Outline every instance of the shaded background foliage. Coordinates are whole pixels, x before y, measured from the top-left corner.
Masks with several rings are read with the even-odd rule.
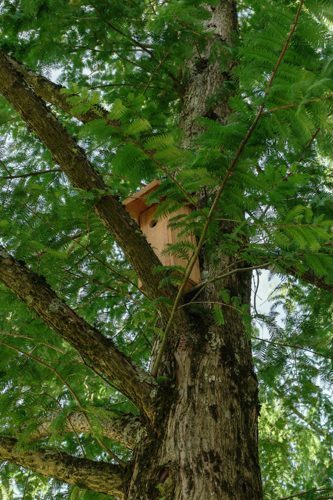
[[[332,159],[331,119],[333,89],[332,40],[333,9],[329,2],[308,0],[305,6],[296,32],[265,103],[265,113],[224,192],[216,218],[207,236],[206,251],[218,247],[221,252],[234,253],[251,264],[267,263],[275,276],[285,276],[291,267],[295,275],[281,282],[270,313],[265,315],[253,305],[252,334],[255,360],[261,386],[261,461],[266,497],[274,499],[309,489],[306,499],[321,497],[310,490],[332,487],[331,437],[332,419],[329,387],[332,377],[332,293],[299,282],[296,277],[309,270],[330,283],[333,269],[332,242]],[[177,126],[188,75],[184,63],[195,52],[198,65],[207,63],[201,55],[209,35],[201,26],[207,14],[200,1],[108,0],[3,0],[0,12],[1,48],[32,69],[67,87],[74,115],[79,115],[102,106],[109,111],[108,122],[102,117],[84,124],[57,110],[59,118],[80,143],[97,169],[103,174],[111,192],[124,198],[144,183],[156,177],[164,179],[161,191],[167,196],[160,213],[167,212],[183,203],[184,191],[190,197],[204,185],[208,201],[224,175],[262,100],[267,84],[295,14],[296,2],[281,0],[239,0],[239,39],[232,50],[219,42],[212,56],[224,71],[234,60],[234,81],[226,81],[220,93],[230,92],[231,115],[228,124],[219,124],[210,117],[200,119],[203,130],[192,149],[181,148],[181,134]],[[158,334],[154,305],[138,291],[136,277],[121,252],[92,211],[93,197],[71,187],[52,161],[50,155],[1,98],[0,122],[1,242],[43,276],[76,311],[114,341],[139,364],[147,368],[153,336]],[[133,405],[109,385],[77,353],[32,315],[11,293],[1,286],[0,317],[0,425],[3,432],[18,436],[21,446],[30,446],[29,437],[50,412],[60,412],[52,427],[52,435],[43,442],[75,455],[112,461],[115,455],[126,461],[129,452],[102,436],[98,418],[104,411],[136,413]],[[0,467],[3,498],[107,498],[36,476],[8,463]],[[94,432],[92,436],[62,434],[66,416],[79,405],[87,411]],[[199,234],[208,208],[200,201],[195,212],[180,223],[184,230]],[[219,234],[217,221],[222,218],[237,221],[236,228],[228,237]],[[234,300],[221,291],[221,300],[233,307],[241,307]],[[282,306],[285,319],[277,321]],[[252,243],[244,249],[244,237]],[[174,253],[187,251],[175,246]]]

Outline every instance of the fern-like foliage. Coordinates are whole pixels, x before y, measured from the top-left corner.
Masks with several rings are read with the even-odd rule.
[[[0,5],[1,48],[34,70],[68,87],[66,94],[73,116],[94,110],[98,116],[85,124],[57,109],[58,118],[79,143],[97,170],[102,174],[109,192],[123,199],[157,177],[162,185],[147,199],[148,204],[158,203],[156,218],[170,216],[170,226],[179,231],[180,241],[169,246],[164,252],[189,261],[196,247],[185,238],[191,233],[198,240],[203,231],[216,191],[228,177],[206,235],[203,251],[217,259],[222,255],[231,256],[244,267],[269,267],[276,279],[286,275],[272,310],[266,314],[253,310],[253,324],[250,332],[248,310],[221,288],[221,303],[211,307],[215,322],[223,326],[225,309],[230,306],[242,314],[253,339],[256,364],[261,385],[261,455],[266,498],[271,500],[303,491],[332,487],[332,462],[329,457],[331,442],[327,429],[333,424],[328,386],[332,381],[332,295],[301,280],[309,274],[321,279],[326,288],[333,286],[332,113],[333,109],[332,8],[331,0],[307,0],[280,64],[276,66],[293,23],[298,3],[287,0],[238,0],[239,33],[232,49],[206,30],[207,5],[218,6],[218,1],[180,0],[159,1],[17,0]],[[161,334],[155,305],[139,291],[135,272],[93,211],[93,198],[73,189],[45,149],[2,98],[0,104],[0,241],[43,276],[65,301],[141,366],[148,368],[154,337]],[[129,452],[100,435],[101,408],[120,413],[136,412],[135,408],[59,338],[55,336],[17,300],[1,286],[0,317],[0,432],[17,435],[20,446],[25,446],[47,414],[58,413],[47,442],[72,455],[111,460],[106,449],[125,460]],[[213,48],[211,57],[223,72],[232,65],[232,75],[214,99],[229,92],[230,116],[224,124],[208,116],[197,119],[201,132],[190,147],[185,145],[178,121],[189,76],[184,62],[203,53],[208,40]],[[0,470],[0,492],[12,498],[91,498],[91,494],[31,475],[7,463]],[[90,415],[94,432],[89,436],[61,435],[68,413],[81,407]],[[170,266],[167,277],[161,272],[161,286],[181,284],[185,271],[183,266]],[[243,143],[261,108],[260,119],[242,149]],[[184,204],[192,210],[184,216],[174,214]],[[264,335],[260,335],[257,322],[265,323]],[[202,275],[207,282],[217,277]],[[236,167],[228,174],[235,157]],[[277,322],[278,311],[284,319]]]

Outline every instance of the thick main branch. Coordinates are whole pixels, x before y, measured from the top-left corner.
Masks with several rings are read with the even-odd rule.
[[[109,231],[115,238],[138,274],[146,292],[151,298],[157,298],[163,294],[159,289],[160,276],[154,272],[154,268],[161,265],[160,261],[135,222],[126,211],[117,197],[107,194],[108,189],[102,177],[93,167],[82,150],[53,114],[25,82],[21,74],[17,72],[11,61],[4,53],[0,51],[0,93],[5,97],[37,135],[51,153],[54,160],[61,168],[74,186],[88,192],[92,191],[96,193],[95,211]]]
[[[115,495],[117,498],[124,499],[125,485],[125,476],[123,470],[119,466],[102,462],[97,462],[90,460],[71,456],[67,454],[44,449],[37,450],[22,450],[16,446],[17,440],[10,437],[0,437],[0,460],[5,461],[9,461],[45,476],[52,477],[64,482],[86,488],[97,492]]]
[[[146,373],[137,367],[123,354],[117,349],[111,340],[105,337],[78,315],[64,302],[58,296],[48,285],[44,278],[32,272],[22,263],[15,260],[4,248],[0,246],[0,280],[33,310],[39,315],[48,326],[55,330],[67,341],[85,357],[89,359],[94,367],[109,378],[116,387],[131,400],[152,420],[154,415],[154,408],[152,398],[152,393],[154,389],[154,384]]]

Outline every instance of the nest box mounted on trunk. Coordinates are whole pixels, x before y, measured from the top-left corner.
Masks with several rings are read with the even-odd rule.
[[[185,258],[180,258],[166,252],[168,244],[173,244],[180,241],[187,241],[195,245],[196,241],[194,235],[180,235],[180,229],[169,227],[170,219],[178,215],[190,213],[191,208],[186,205],[169,215],[157,219],[153,218],[159,203],[148,205],[146,203],[147,197],[160,185],[160,181],[155,180],[125,200],[123,203],[129,214],[136,220],[145,236],[159,258],[162,264],[168,266],[181,266],[186,268],[188,262]],[[195,285],[200,282],[200,271],[199,262],[197,261],[192,270],[186,289],[188,291]]]

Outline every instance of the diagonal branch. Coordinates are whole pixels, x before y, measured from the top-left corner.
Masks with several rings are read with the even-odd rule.
[[[267,266],[263,265],[262,268],[270,271],[279,273],[281,274],[290,275],[307,284],[313,285],[318,288],[324,290],[328,292],[333,293],[333,283],[328,283],[324,277],[316,275],[312,270],[302,271],[298,270],[295,266],[289,265],[285,265],[281,266],[280,265],[278,269],[274,268],[273,270],[272,266]]]
[[[98,119],[104,119],[107,125],[111,125],[116,128],[122,124],[117,120],[110,120],[106,109],[99,105],[93,107],[85,113],[80,113],[74,110],[69,99],[74,94],[68,94],[66,87],[56,84],[40,74],[36,74],[21,63],[6,54],[6,56],[16,70],[23,78],[36,95],[48,103],[57,107],[66,113],[74,117],[83,123]],[[156,159],[152,153],[146,152],[155,162],[165,175],[169,177],[172,181],[184,195],[187,200],[195,207],[197,204],[193,197],[189,194],[177,180],[174,175],[171,175],[163,165]],[[2,179],[15,178],[15,176],[9,177],[2,177]],[[41,171],[30,175],[40,175]],[[28,177],[29,174],[23,174],[22,177]],[[51,171],[56,172],[57,168]]]
[[[125,495],[126,485],[125,475],[122,468],[116,465],[75,457],[62,452],[56,452],[48,449],[30,450],[23,450],[18,447],[16,439],[9,437],[0,437],[0,460],[13,462],[18,465],[48,477],[52,477],[64,482],[86,488],[97,492],[115,495],[118,498],[123,499]]]
[[[106,437],[112,440],[120,443],[129,449],[133,449],[138,442],[144,431],[140,418],[130,414],[124,415],[118,417],[110,415],[109,417],[104,411],[102,415],[97,417],[99,426],[101,427],[101,433]],[[91,426],[87,420],[86,414],[81,411],[72,411],[67,417],[63,431],[66,433],[72,433],[74,432],[78,434],[82,433],[91,434]],[[48,437],[52,432],[52,426],[58,415],[52,414],[41,423],[36,430],[28,438],[32,441],[42,439]]]
[[[333,284],[327,283],[325,279],[325,278],[318,276],[312,271],[307,271],[301,272],[299,271],[295,268],[291,266],[286,269],[288,273],[294,276],[305,283],[313,285],[319,288],[328,292],[333,293]]]
[[[100,106],[94,107],[84,113],[73,113],[71,104],[69,98],[72,96],[63,92],[66,88],[51,81],[45,77],[32,71],[12,57],[6,55],[7,59],[33,90],[35,94],[45,101],[61,109],[65,112],[73,116],[84,123],[94,120],[103,118],[109,122],[112,126],[117,126],[119,122],[108,120],[108,111]]]
[[[94,367],[111,380],[114,385],[143,411],[151,421],[154,416],[154,407],[152,397],[154,384],[146,373],[137,367],[123,354],[117,349],[111,340],[105,337],[71,309],[66,303],[62,301],[46,282],[44,278],[32,272],[22,263],[15,260],[4,248],[0,246],[0,280],[20,298],[30,309],[34,310],[49,327],[56,331],[82,355],[90,360]]]
[[[321,357],[327,359],[333,360],[333,356],[328,355],[300,345],[277,341],[273,341],[254,336],[251,336],[251,338],[255,339],[255,340],[273,345],[276,345],[287,349],[288,348],[296,350],[299,350],[313,354],[316,356]],[[253,317],[256,319],[258,318],[259,320],[263,318],[263,315]],[[265,318],[262,320],[265,321]]]
[[[323,428],[319,427],[316,423],[313,422],[311,416],[310,418],[304,415],[292,402],[292,396],[290,399],[290,395],[278,389],[274,389],[274,393],[279,397],[282,403],[286,408],[291,410],[299,419],[306,423],[308,427],[314,431],[317,435],[325,437],[327,436],[327,432]]]
[[[23,78],[36,95],[44,101],[57,107],[66,113],[74,117],[83,123],[98,119],[104,119],[107,124],[117,128],[122,124],[117,120],[111,120],[108,116],[108,111],[100,105],[96,105],[84,113],[80,113],[74,110],[69,98],[74,94],[68,94],[66,87],[56,84],[45,77],[32,71],[12,57],[5,55],[16,70]],[[191,203],[192,205],[197,206],[197,204],[193,197],[191,197],[177,180],[174,175],[171,175],[154,157],[154,160],[159,167],[171,180]],[[37,171],[35,175],[40,175]],[[153,155],[148,153],[151,158]]]
[[[36,96],[16,70],[8,57],[0,51],[0,92],[12,105],[50,151],[54,160],[60,167],[75,187],[95,194],[96,198],[94,209],[108,230],[115,238],[136,271],[147,294],[153,298],[157,298],[164,294],[159,290],[160,276],[154,272],[154,268],[161,265],[160,261],[135,222],[126,211],[117,197],[108,194],[108,189],[102,177],[93,167],[82,150],[40,98]],[[166,318],[167,314],[161,306],[162,312]],[[166,290],[164,295],[170,295]]]

